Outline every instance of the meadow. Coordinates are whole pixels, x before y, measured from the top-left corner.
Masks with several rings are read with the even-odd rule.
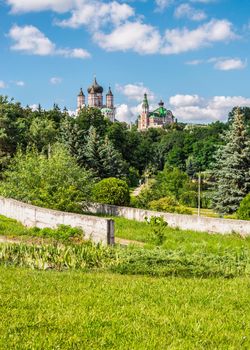
[[[166,228],[166,242],[161,246],[156,246],[151,240],[151,227],[146,223],[139,223],[121,218],[115,218],[117,236],[144,242],[144,246],[133,245],[126,247],[106,247],[89,242],[70,240],[78,231],[63,230],[65,238],[58,240],[59,230],[43,231],[25,228],[14,220],[0,217],[0,234],[22,242],[0,244],[0,350],[25,349],[74,349],[155,350],[230,349],[250,349],[250,307],[249,303],[250,291],[250,241],[235,235],[223,236]]]
[[[107,273],[85,273],[77,271],[58,272],[54,271],[39,271],[21,268],[0,267],[0,346],[1,350],[18,349],[89,349],[93,350],[106,349],[160,350],[171,349],[179,350],[202,349],[250,349],[250,332],[249,279],[243,278],[230,279],[218,278],[214,279],[162,278],[139,276],[125,276]]]

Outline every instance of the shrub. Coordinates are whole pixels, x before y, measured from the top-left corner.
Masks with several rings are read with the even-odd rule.
[[[108,178],[102,180],[93,186],[92,199],[97,202],[106,204],[117,205],[129,205],[130,201],[129,187],[128,186],[126,182],[122,180],[114,178]]]
[[[250,192],[241,202],[239,208],[237,212],[237,216],[239,219],[246,220],[250,220]]]
[[[84,233],[82,229],[78,227],[72,227],[68,225],[64,225],[60,224],[56,229],[49,228],[45,228],[41,229],[36,227],[32,228],[29,229],[28,234],[39,237],[48,238],[53,238],[57,240],[68,241],[72,239],[76,238],[80,239],[84,237]]]
[[[180,203],[184,205],[185,206],[194,207],[192,208],[197,208],[198,202],[198,195],[196,191],[186,191],[188,192],[183,192],[180,196]]]
[[[12,198],[36,205],[48,208],[65,211],[76,212],[81,213],[86,204],[89,199],[93,181],[93,175],[91,172],[79,167],[75,159],[71,157],[66,148],[60,144],[56,144],[51,148],[50,158],[34,149],[28,149],[26,153],[19,150],[11,162],[9,167],[3,174],[3,180],[0,184],[0,194],[6,197]]]
[[[168,196],[169,197],[164,197],[158,200],[151,201],[149,204],[149,208],[153,210],[162,211],[171,213],[188,214],[192,214],[192,211],[189,209],[181,205],[176,201],[174,197]]]
[[[135,168],[133,167],[129,167],[128,182],[129,186],[134,187],[138,186],[140,177],[139,171]]]
[[[166,238],[166,232],[165,230],[168,225],[168,224],[164,219],[163,217],[152,216],[150,219],[146,217],[145,218],[146,222],[150,225],[151,231],[151,240],[157,245],[161,245],[165,242]]]

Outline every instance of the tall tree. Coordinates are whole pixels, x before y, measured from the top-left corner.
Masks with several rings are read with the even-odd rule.
[[[225,144],[219,148],[215,156],[215,162],[213,172],[215,180],[215,189],[213,197],[214,208],[219,212],[224,213],[232,213],[236,211],[241,201],[250,190],[250,139],[247,133],[244,121],[244,115],[239,108],[235,110],[234,117],[229,129],[224,135],[225,140]]]
[[[88,168],[93,170],[97,176],[101,176],[101,164],[100,149],[101,141],[99,136],[95,127],[91,126],[89,130],[89,132],[86,138],[85,155],[86,160],[86,164]]]
[[[102,166],[100,170],[101,174],[100,174],[102,178],[115,177],[122,177],[126,175],[126,164],[122,157],[122,156],[114,147],[112,143],[106,135],[104,142],[100,145],[99,150],[100,159],[101,165]]]
[[[9,167],[3,174],[3,180],[0,184],[0,194],[7,197],[13,198],[44,207],[68,211],[81,212],[87,201],[89,200],[94,178],[91,172],[79,167],[73,157],[71,157],[67,149],[63,146],[59,144],[54,144],[51,150],[51,154],[49,158],[44,154],[34,149],[28,149],[24,154],[20,149],[16,154],[12,160]]]

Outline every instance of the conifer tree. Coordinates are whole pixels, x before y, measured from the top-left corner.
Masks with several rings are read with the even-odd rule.
[[[121,177],[125,175],[126,171],[126,164],[122,158],[122,156],[114,147],[114,146],[107,136],[106,136],[104,141],[99,147],[99,151],[100,159],[102,167],[102,171],[101,178],[116,177]]]
[[[89,132],[86,138],[85,152],[86,164],[88,168],[93,170],[97,176],[101,176],[102,171],[101,166],[102,168],[100,153],[100,149],[101,141],[99,136],[95,127],[91,126],[89,130]]]
[[[78,124],[74,122],[75,121],[71,118],[66,118],[63,122],[61,128],[61,140],[63,144],[65,144],[71,155],[76,159],[78,164],[83,167],[85,166],[86,159],[85,154],[85,142],[84,131],[79,128]]]
[[[244,123],[244,116],[239,108],[237,108],[231,125],[229,129],[225,134],[225,144],[219,148],[215,156],[215,161],[213,175],[216,181],[215,189],[213,199],[214,208],[221,213],[232,213],[237,210],[241,201],[250,191],[250,139],[247,133]]]

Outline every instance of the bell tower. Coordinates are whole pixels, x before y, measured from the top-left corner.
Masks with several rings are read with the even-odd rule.
[[[109,88],[108,93],[106,95],[106,107],[112,109],[114,106],[114,99],[113,94],[110,87]]]
[[[84,107],[85,107],[85,96],[83,92],[82,88],[81,88],[77,98],[77,112],[78,114],[80,110]]]
[[[147,95],[145,92],[142,106],[142,112],[139,119],[139,126],[138,124],[139,130],[146,130],[148,128],[149,122],[149,106],[147,96]]]

